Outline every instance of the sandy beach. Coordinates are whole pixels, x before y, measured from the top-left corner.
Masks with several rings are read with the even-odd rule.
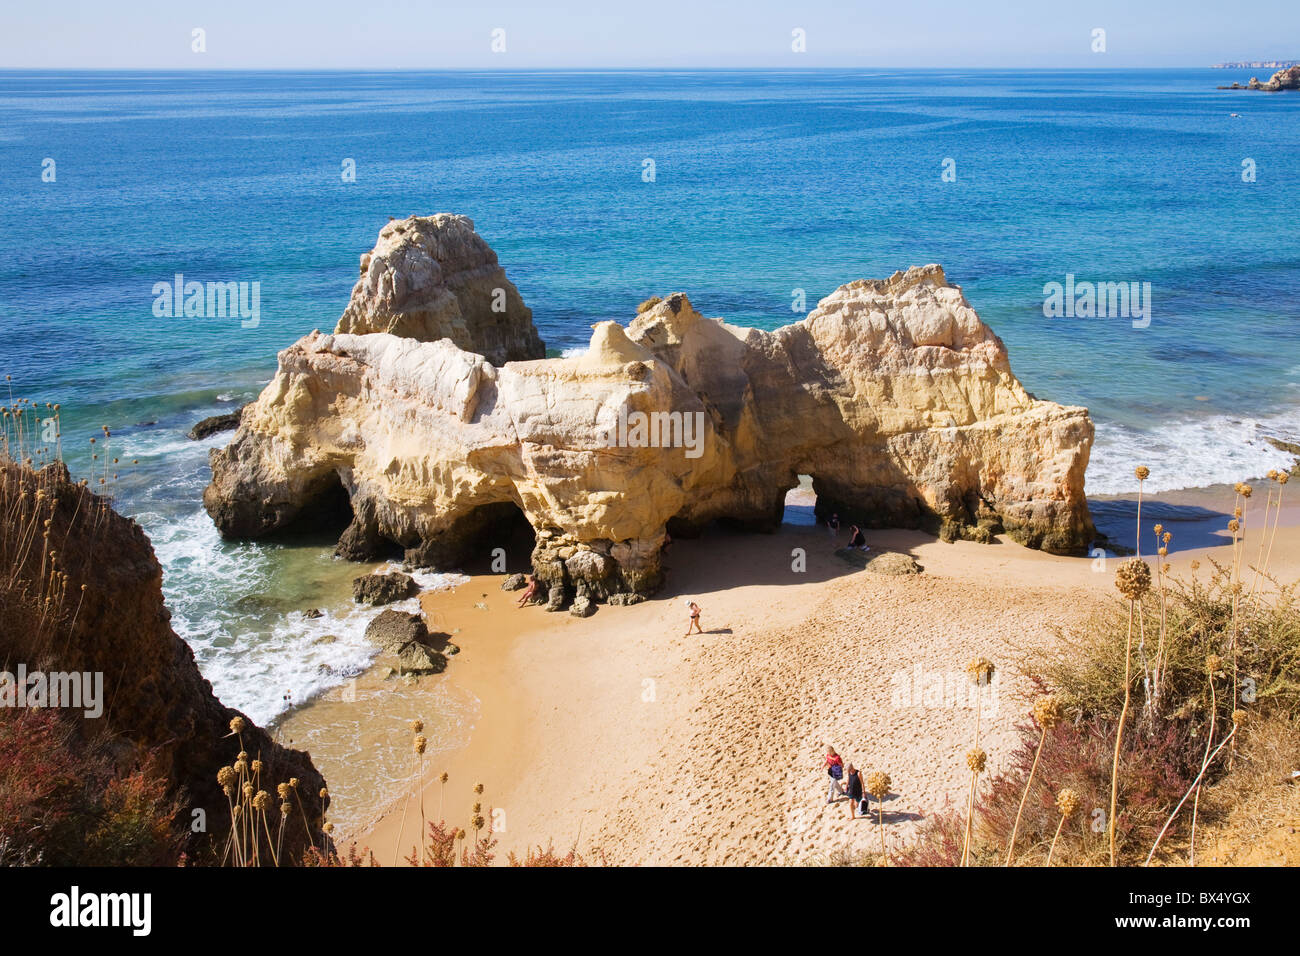
[[[822,527],[787,523],[773,536],[716,530],[673,544],[667,587],[654,598],[634,607],[602,607],[587,620],[516,606],[500,575],[479,575],[451,590],[426,593],[421,600],[432,629],[451,631],[460,649],[445,673],[410,682],[389,676],[382,657],[351,692],[337,689],[298,711],[280,727],[281,737],[303,737],[344,715],[361,729],[361,760],[313,750],[338,802],[350,794],[384,792],[370,815],[354,813],[336,836],[371,848],[384,866],[411,852],[421,813],[469,829],[476,799],[495,828],[498,858],[548,844],[616,865],[820,863],[836,850],[868,850],[880,839],[873,820],[851,819],[847,800],[829,805],[821,756],[828,743],[860,769],[887,771],[893,783],[883,819],[890,846],[905,842],[925,815],[963,803],[968,777],[963,755],[972,743],[976,706],[992,771],[1000,770],[1027,711],[1027,686],[1019,663],[1112,593],[1113,560],[1052,556],[1000,539],[996,544],[944,543],[914,530],[871,531],[871,549],[911,554],[924,573],[892,576],[860,569],[835,554],[837,544]],[[1143,504],[1144,527],[1159,519],[1175,534],[1170,560],[1177,575],[1209,573],[1207,558],[1226,563],[1231,550],[1222,513],[1232,510],[1230,488],[1151,497]],[[1276,576],[1292,580],[1300,568],[1300,507],[1284,508],[1270,567]],[[409,720],[443,712],[454,701],[465,717],[443,740],[433,730],[421,775],[410,751]],[[999,665],[998,677],[976,700],[962,668],[982,654]],[[1123,500],[1098,507],[1098,524],[1133,525]],[[701,604],[704,635],[684,636],[688,597]],[[1258,496],[1247,511],[1248,553],[1253,556],[1263,505]],[[786,520],[811,502],[794,491]],[[791,570],[799,549],[806,553],[806,569]]]

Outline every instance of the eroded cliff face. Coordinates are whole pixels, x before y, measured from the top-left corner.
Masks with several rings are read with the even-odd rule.
[[[242,538],[265,534],[307,514],[343,487],[354,517],[340,544],[342,553],[363,558],[395,542],[414,564],[449,565],[472,555],[486,558],[509,518],[521,512],[537,534],[532,566],[548,586],[599,599],[624,591],[650,592],[662,582],[660,555],[666,532],[688,534],[716,518],[767,531],[780,524],[785,494],[803,474],[813,475],[819,509],[874,526],[927,527],[950,537],[985,539],[1004,531],[1025,544],[1059,552],[1081,551],[1094,536],[1082,485],[1094,431],[1085,409],[1036,400],[1012,376],[1005,348],[936,265],[840,287],[803,320],[769,333],[702,317],[683,294],[673,294],[635,317],[627,328],[611,321],[595,325],[588,353],[576,358],[494,363],[446,339],[422,341],[389,333],[310,335],[280,353],[278,375],[249,409],[231,446],[212,452],[213,479],[204,501],[222,533]]]
[[[143,530],[81,484],[72,484],[62,464],[49,465],[38,473],[8,461],[0,462],[0,496],[5,504],[6,535],[32,534],[28,526],[42,528],[42,538],[5,564],[9,593],[41,599],[38,617],[24,619],[17,613],[0,615],[0,661],[34,670],[102,674],[105,701],[102,715],[84,720],[85,733],[108,741],[123,772],[140,764],[150,765],[167,780],[172,793],[183,798],[184,809],[176,823],[191,835],[193,849],[217,849],[229,830],[229,810],[216,776],[220,768],[234,763],[241,745],[252,759],[263,760],[265,787],[297,777],[307,828],[298,820],[284,832],[287,857],[294,860],[307,845],[307,830],[320,845],[324,780],[305,752],[283,747],[239,712],[220,703],[198,669],[191,649],[171,628],[161,589],[162,569]],[[203,810],[206,831],[195,833],[193,810]],[[242,740],[230,732],[234,717],[245,719]]]

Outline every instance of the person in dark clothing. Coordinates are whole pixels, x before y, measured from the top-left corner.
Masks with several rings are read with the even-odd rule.
[[[851,818],[855,817],[860,808],[865,815],[865,808],[863,804],[865,793],[861,772],[849,763],[846,772],[846,792],[850,799],[849,809]]]

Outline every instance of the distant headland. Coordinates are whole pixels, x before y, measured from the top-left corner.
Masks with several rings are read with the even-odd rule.
[[[1284,69],[1279,69],[1266,83],[1261,83],[1257,77],[1252,77],[1245,86],[1235,82],[1230,85],[1220,85],[1216,89],[1225,90],[1253,90],[1271,92],[1286,90],[1300,90],[1300,65],[1294,65]]]

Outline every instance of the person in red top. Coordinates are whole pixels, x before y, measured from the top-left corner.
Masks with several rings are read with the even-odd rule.
[[[843,762],[841,758],[832,747],[828,745],[824,762],[829,778],[829,790],[827,804],[833,803],[837,798],[845,795],[845,791],[840,781],[843,776]]]

